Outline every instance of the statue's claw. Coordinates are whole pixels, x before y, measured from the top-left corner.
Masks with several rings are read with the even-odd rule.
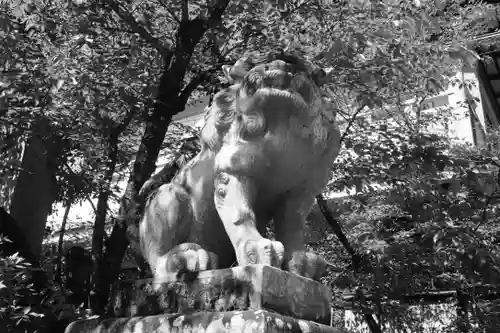
[[[262,238],[258,240],[248,240],[241,243],[237,249],[238,265],[261,264],[282,268],[284,253],[284,248],[282,243],[277,241],[272,241],[266,238]]]
[[[180,274],[192,272],[196,272],[206,270],[218,269],[218,258],[214,253],[207,251],[197,244],[193,243],[184,243],[175,247],[159,259],[156,268],[155,276],[158,281],[167,281],[178,278]]]
[[[326,269],[327,263],[325,259],[320,255],[316,254],[312,252],[302,251],[297,251],[292,253],[291,258],[288,263],[288,271],[317,281],[326,273]]]

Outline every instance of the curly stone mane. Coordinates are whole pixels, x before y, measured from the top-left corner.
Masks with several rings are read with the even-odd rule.
[[[223,66],[223,70],[232,86],[217,93],[214,98],[213,103],[208,109],[205,115],[205,124],[201,132],[202,148],[215,151],[220,147],[222,138],[228,133],[241,138],[249,139],[263,136],[268,129],[269,115],[260,106],[267,101],[280,98],[286,98],[293,103],[293,107],[283,111],[290,112],[317,113],[322,103],[319,89],[322,73],[317,70],[313,70],[301,59],[295,56],[282,53],[268,53],[263,55],[255,54],[241,58],[232,66]]]

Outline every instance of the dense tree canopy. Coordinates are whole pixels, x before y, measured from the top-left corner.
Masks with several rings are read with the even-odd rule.
[[[17,179],[23,176],[21,154],[30,137],[48,138],[40,129],[40,123],[50,126],[50,133],[59,144],[53,159],[59,201],[68,207],[78,202],[96,199],[92,245],[93,269],[92,287],[97,297],[90,302],[94,312],[103,312],[110,284],[116,278],[128,243],[134,240],[137,192],[154,171],[160,150],[179,147],[179,130],[170,125],[173,116],[227,83],[221,74],[221,65],[233,62],[246,53],[284,50],[304,56],[313,66],[329,67],[335,73],[323,92],[333,105],[343,131],[341,155],[332,164],[332,180],[325,192],[355,189],[356,194],[337,203],[318,201],[333,229],[312,247],[326,254],[332,264],[332,272],[324,281],[332,285],[337,295],[352,291],[356,296],[355,308],[363,308],[371,332],[379,332],[384,322],[402,320],[398,312],[406,296],[442,291],[460,291],[456,308],[472,314],[471,319],[461,316],[460,330],[493,329],[498,299],[500,272],[498,215],[499,165],[495,131],[489,133],[489,145],[477,148],[461,146],[445,135],[427,132],[426,128],[449,120],[453,111],[445,108],[430,116],[422,112],[422,102],[456,83],[454,74],[482,58],[473,49],[479,42],[470,43],[475,37],[498,30],[499,7],[476,1],[408,1],[384,0],[320,1],[197,1],[193,0],[103,1],[40,1],[19,0],[0,2],[0,134],[0,180],[3,185],[0,204],[8,210]],[[1,308],[19,324],[28,318],[29,311],[7,302]],[[112,180],[118,173],[129,179],[124,193]],[[110,199],[120,201],[120,213],[109,210]],[[12,277],[0,275],[0,280],[12,290]],[[115,222],[111,234],[105,234],[105,221]],[[18,259],[10,257],[6,262],[17,270]]]

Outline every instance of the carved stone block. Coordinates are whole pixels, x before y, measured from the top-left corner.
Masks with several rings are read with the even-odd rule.
[[[309,321],[284,316],[264,310],[249,310],[247,311],[215,312],[200,312],[189,314],[167,314],[145,317],[98,319],[92,319],[73,322],[66,328],[65,333],[135,333],[139,332],[158,333],[181,333],[185,332],[194,333],[271,333],[279,332],[284,333],[347,333],[347,331]]]
[[[170,279],[155,285],[152,279],[137,281],[127,289],[122,287],[121,297],[115,297],[114,316],[137,316],[154,315],[162,313],[191,313],[197,311],[220,312],[225,311],[257,309],[264,309],[295,318],[309,320],[329,325],[330,319],[330,307],[331,293],[330,288],[318,282],[273,267],[261,265],[249,265],[225,269],[199,272],[197,276],[182,280]]]

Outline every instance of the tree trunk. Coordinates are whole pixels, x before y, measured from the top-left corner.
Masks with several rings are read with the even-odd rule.
[[[64,212],[63,219],[61,224],[59,237],[58,244],[58,248],[56,266],[56,272],[54,277],[54,281],[60,284],[62,280],[62,262],[63,250],[64,236],[66,228],[67,221],[72,204],[71,200],[70,202],[68,202]]]
[[[98,303],[96,307],[96,313],[103,313],[109,297],[109,287],[114,281],[119,273],[120,267],[128,245],[127,232],[129,225],[134,225],[137,219],[135,209],[136,197],[141,186],[153,172],[155,168],[157,158],[167,130],[167,127],[173,115],[163,111],[164,105],[160,105],[160,100],[158,99],[153,113],[146,122],[146,126],[131,174],[130,175],[125,192],[121,199],[119,213],[120,218],[115,222],[110,236],[106,242],[106,249],[103,259],[103,273],[99,288]],[[173,76],[168,68],[164,71],[159,87],[160,90],[165,85],[168,77]],[[173,106],[170,112],[175,112]]]
[[[98,195],[98,199],[92,239],[92,244],[91,255],[93,266],[93,272],[91,276],[91,306],[94,311],[98,311],[99,307],[99,302],[95,296],[100,294],[99,289],[100,285],[99,281],[103,279],[102,275],[103,271],[103,247],[105,236],[105,225],[108,208],[108,202],[110,194],[110,187],[116,167],[118,154],[118,147],[120,131],[114,130],[110,135],[108,141],[108,151],[106,167],[103,182],[103,187]]]
[[[58,190],[57,182],[55,176],[57,168],[60,151],[59,139],[53,135],[51,127],[46,119],[40,117],[35,126],[34,133],[27,142],[21,166],[22,170],[19,174],[13,195],[10,209],[10,213],[19,224],[20,228],[24,231],[28,243],[34,255],[39,257],[47,219],[52,210],[52,205],[57,198]]]
[[[138,222],[136,208],[137,195],[141,187],[154,171],[156,167],[156,162],[169,125],[174,115],[184,110],[186,99],[186,94],[182,94],[182,84],[195,47],[210,26],[220,22],[223,13],[230,0],[221,0],[216,3],[209,19],[205,20],[199,18],[192,20],[182,20],[176,34],[175,50],[164,56],[165,63],[158,87],[158,91],[153,110],[146,121],[145,129],[128,182],[125,192],[121,199],[120,208],[120,219],[115,222],[110,236],[107,240],[103,261],[103,277],[100,281],[98,313],[103,313],[108,302],[110,287],[118,276],[123,258],[128,245],[127,232],[129,225],[132,229]]]
[[[457,324],[459,332],[464,333],[469,332],[469,322],[468,318],[469,310],[469,299],[470,297],[466,291],[461,289],[457,289],[456,293],[457,301],[456,314],[457,312]]]
[[[21,229],[19,225],[11,215],[2,207],[0,207],[0,234],[8,238],[11,242],[0,243],[0,256],[10,256],[19,251],[20,256],[28,261],[31,265],[33,269],[33,274],[32,274],[35,290],[41,290],[46,285],[47,277],[44,272],[41,270],[37,256],[33,254],[25,236],[25,232]]]

